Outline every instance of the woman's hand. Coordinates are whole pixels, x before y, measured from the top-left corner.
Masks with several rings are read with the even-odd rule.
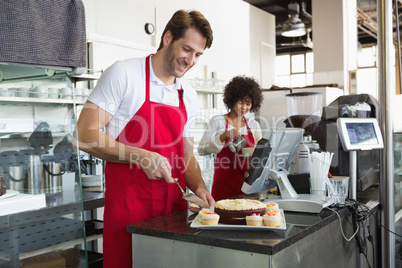
[[[232,129],[230,130],[229,130],[220,135],[220,139],[222,143],[223,142],[228,139],[236,139],[240,134],[238,130],[236,129]]]

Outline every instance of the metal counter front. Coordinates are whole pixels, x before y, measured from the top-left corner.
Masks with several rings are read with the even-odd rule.
[[[80,190],[74,190],[72,191],[62,192],[46,195],[46,207],[41,209],[0,216],[0,267],[20,267],[21,261],[36,256],[47,253],[64,250],[89,241],[100,238],[102,235],[87,237],[83,236],[82,207],[84,211],[104,206],[104,196],[103,192],[91,192],[83,191],[82,200]]]
[[[341,232],[338,216],[332,210],[325,208],[318,214],[290,212],[285,212],[286,224],[286,230],[262,231],[200,230],[189,227],[194,216],[186,210],[127,226],[127,231],[132,233],[133,257],[133,267],[274,267],[368,267],[367,261],[373,268],[373,263],[378,262],[376,243],[379,237],[377,218],[373,216],[378,214],[378,201],[369,199],[366,203],[373,209],[367,221],[374,240],[373,247],[366,245],[367,262],[362,254],[358,254],[356,240],[346,241]],[[354,231],[349,214],[349,208],[339,208],[334,209],[339,213],[344,234],[348,239],[352,236]]]

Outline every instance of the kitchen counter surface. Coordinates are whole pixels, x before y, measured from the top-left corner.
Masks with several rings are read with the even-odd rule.
[[[155,218],[140,222],[127,226],[127,231],[134,234],[162,238],[172,240],[199,244],[208,246],[212,246],[260,254],[273,255],[281,251],[289,246],[318,231],[329,224],[339,220],[334,210],[344,219],[349,212],[349,208],[332,208],[333,210],[325,208],[318,214],[297,212],[285,212],[286,226],[286,230],[264,231],[242,231],[220,230],[203,230],[190,228],[191,220],[196,216],[187,210]],[[378,198],[375,188],[364,194],[364,203],[371,207],[374,214],[378,208]],[[256,196],[243,196],[241,197],[248,198],[252,198]],[[344,226],[345,225],[344,220],[342,220]]]

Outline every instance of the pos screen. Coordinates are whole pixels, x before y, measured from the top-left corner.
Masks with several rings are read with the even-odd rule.
[[[339,135],[344,151],[364,150],[383,149],[383,142],[381,133],[378,124],[377,120],[374,118],[339,118],[337,121],[337,126]]]

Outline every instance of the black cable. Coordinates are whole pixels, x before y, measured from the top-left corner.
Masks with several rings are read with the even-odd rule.
[[[359,203],[355,200],[351,199],[350,198],[346,204],[345,202],[345,205],[349,210],[353,221],[358,227],[359,225],[359,229],[362,229],[362,236],[358,232],[355,237],[357,246],[360,254],[363,254],[366,260],[366,262],[369,268],[371,268],[368,258],[367,253],[367,247],[366,240],[367,238],[366,233],[365,226],[367,226],[368,222],[366,222],[368,218],[368,214],[363,211],[359,210]],[[374,256],[374,252],[373,250],[373,254]]]
[[[377,217],[370,209],[370,208],[363,204],[359,204],[362,206],[366,208],[371,214],[372,215],[374,216],[379,226],[383,228],[387,231],[399,237],[402,237],[402,235],[396,233],[390,230],[383,225],[382,225],[380,221]]]
[[[373,263],[375,266],[376,261],[375,256],[374,252],[375,254],[375,249],[373,236],[371,235],[370,226],[369,224],[367,227],[368,231],[368,235],[369,234],[367,238],[367,240],[371,243],[372,247],[373,255]]]

